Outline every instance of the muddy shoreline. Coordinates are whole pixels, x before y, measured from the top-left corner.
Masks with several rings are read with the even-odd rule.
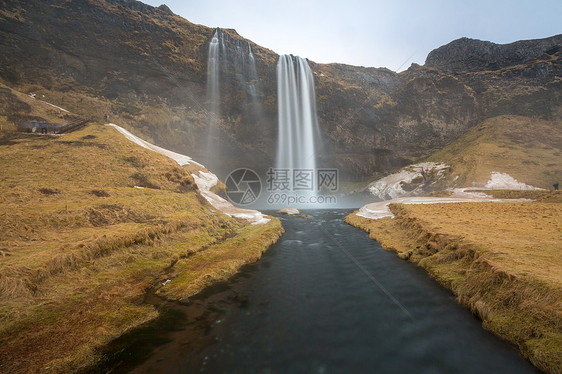
[[[249,301],[246,295],[247,281],[260,266],[267,266],[267,262],[261,259],[256,262],[242,266],[239,272],[226,281],[222,281],[205,289],[197,295],[181,301],[170,300],[156,294],[154,289],[147,291],[143,302],[154,306],[159,311],[159,317],[136,328],[114,340],[99,350],[101,360],[95,365],[79,371],[83,374],[105,372],[121,372],[146,373],[155,371],[164,372],[176,367],[180,361],[196,372],[205,360],[200,354],[205,348],[215,343],[215,338],[209,335],[210,331],[225,327],[219,325],[224,321],[232,308],[244,308]],[[196,356],[198,360],[187,363],[183,362],[186,351],[191,351],[191,357]],[[161,349],[165,344],[167,349]]]

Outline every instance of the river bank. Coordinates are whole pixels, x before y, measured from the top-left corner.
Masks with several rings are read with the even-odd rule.
[[[425,269],[436,279],[455,294],[457,301],[468,308],[481,319],[484,327],[518,346],[522,354],[541,370],[552,373],[559,373],[562,368],[562,270],[560,254],[562,239],[562,207],[559,194],[555,193],[545,197],[545,192],[536,192],[542,195],[542,202],[516,203],[497,203],[479,202],[420,205],[390,204],[389,208],[395,218],[370,219],[354,213],[346,217],[346,222],[368,232],[371,239],[379,241],[384,249],[395,251],[399,257],[410,261]],[[509,197],[532,197],[527,191],[525,196],[518,196],[513,192]]]
[[[115,357],[102,372],[158,373],[372,373],[423,372],[468,374],[506,372],[516,374],[536,373],[536,369],[509,344],[481,327],[480,322],[422,269],[384,250],[363,232],[344,223],[344,219],[351,210],[305,210],[308,219],[285,215],[279,215],[286,232],[257,262],[244,268],[234,279],[192,298],[186,306],[173,303],[172,308],[181,307],[186,317],[182,320],[172,318],[151,329],[149,325],[135,336],[129,336],[107,352],[109,357]],[[123,345],[132,347],[123,351]]]
[[[15,133],[0,137],[0,346],[0,372],[15,373],[40,372],[74,372],[102,360],[100,348],[137,327],[158,318],[161,310],[146,300],[147,292],[154,292],[164,299],[184,301],[208,287],[231,277],[245,264],[256,261],[284,232],[279,220],[263,216],[258,212],[243,212],[248,219],[236,216],[238,212],[224,213],[210,202],[194,179],[193,172],[172,159],[136,145],[111,128],[99,125],[90,125],[78,131],[57,137]]]

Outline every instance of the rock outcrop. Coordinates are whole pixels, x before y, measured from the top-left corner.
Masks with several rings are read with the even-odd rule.
[[[451,73],[486,71],[493,71],[512,66],[524,64],[537,59],[544,59],[562,50],[562,34],[547,38],[536,40],[524,40],[502,45],[476,39],[464,38],[457,39],[446,45],[438,48],[430,52],[427,57],[425,62],[425,66],[438,68],[443,71]]]

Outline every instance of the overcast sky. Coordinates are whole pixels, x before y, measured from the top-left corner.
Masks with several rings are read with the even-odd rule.
[[[423,64],[427,55],[431,50],[463,36],[502,44],[524,39],[542,38],[562,33],[562,0],[556,0],[416,0],[340,0],[274,0],[141,0],[146,3],[155,6],[164,3],[175,13],[194,23],[205,25],[210,27],[233,28],[242,36],[279,54],[294,54],[322,63],[335,62],[374,67],[386,67],[395,71],[401,71],[409,67],[412,62]]]

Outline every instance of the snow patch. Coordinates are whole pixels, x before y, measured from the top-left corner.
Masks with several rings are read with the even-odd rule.
[[[120,126],[110,123],[105,126],[110,126],[115,128],[126,137],[126,138],[143,147],[173,159],[181,166],[188,165],[193,163],[201,167],[205,167],[204,166],[192,160],[191,157],[174,152],[157,146],[150,143],[134,135]]]
[[[197,176],[195,173],[192,173],[193,178],[194,178],[196,183],[200,189],[203,189],[210,190],[215,186],[217,185],[218,181],[218,177],[214,174],[210,172],[199,171]]]
[[[290,215],[299,215],[301,214],[301,210],[300,212],[297,208],[286,207],[288,208],[283,208],[278,211],[278,213]]]
[[[42,100],[38,100],[46,104],[62,111],[67,113],[71,113],[69,111],[65,109],[55,105]]]
[[[368,204],[359,209],[356,215],[370,219],[378,219],[386,217],[394,217],[388,206],[391,204],[399,203],[404,204],[425,204],[448,203],[459,203],[482,202],[527,202],[532,200],[524,199],[496,199],[489,195],[473,192],[467,189],[454,189],[451,196],[442,198],[438,197],[405,197]]]
[[[245,209],[236,207],[226,200],[210,191],[205,189],[200,189],[200,191],[203,196],[211,205],[225,214],[234,217],[244,219],[248,221],[253,225],[264,224],[270,221],[270,219],[266,218],[262,213],[256,210]]]
[[[264,224],[271,220],[266,218],[262,213],[256,210],[245,209],[236,207],[226,200],[210,191],[218,182],[218,177],[214,174],[210,172],[198,171],[199,175],[192,173],[194,179],[199,188],[201,194],[211,205],[225,214],[234,217],[245,219],[253,225]],[[108,124],[105,126],[111,126],[115,128],[128,139],[141,146],[168,157],[174,160],[181,166],[188,165],[192,163],[201,167],[206,168],[201,164],[196,162],[188,156],[177,153],[154,145],[136,136],[119,126],[114,124]]]
[[[71,113],[69,111],[63,108],[50,103],[43,100],[39,100],[39,101],[55,108],[67,113]],[[36,94],[34,93],[30,94],[28,96],[34,99],[36,99]],[[44,97],[44,96],[45,95],[41,96]]]
[[[415,194],[415,190],[408,192],[402,189],[401,182],[410,183],[417,177],[421,176],[422,167],[427,170],[436,169],[438,172],[437,176],[440,177],[449,166],[443,163],[438,164],[430,162],[416,164],[410,165],[402,169],[397,173],[391,174],[368,185],[368,190],[374,195],[383,200],[394,199],[409,194]]]
[[[495,172],[491,172],[490,179],[486,184],[485,187],[491,189],[498,189],[521,190],[534,190],[541,189],[518,181],[506,173]]]

